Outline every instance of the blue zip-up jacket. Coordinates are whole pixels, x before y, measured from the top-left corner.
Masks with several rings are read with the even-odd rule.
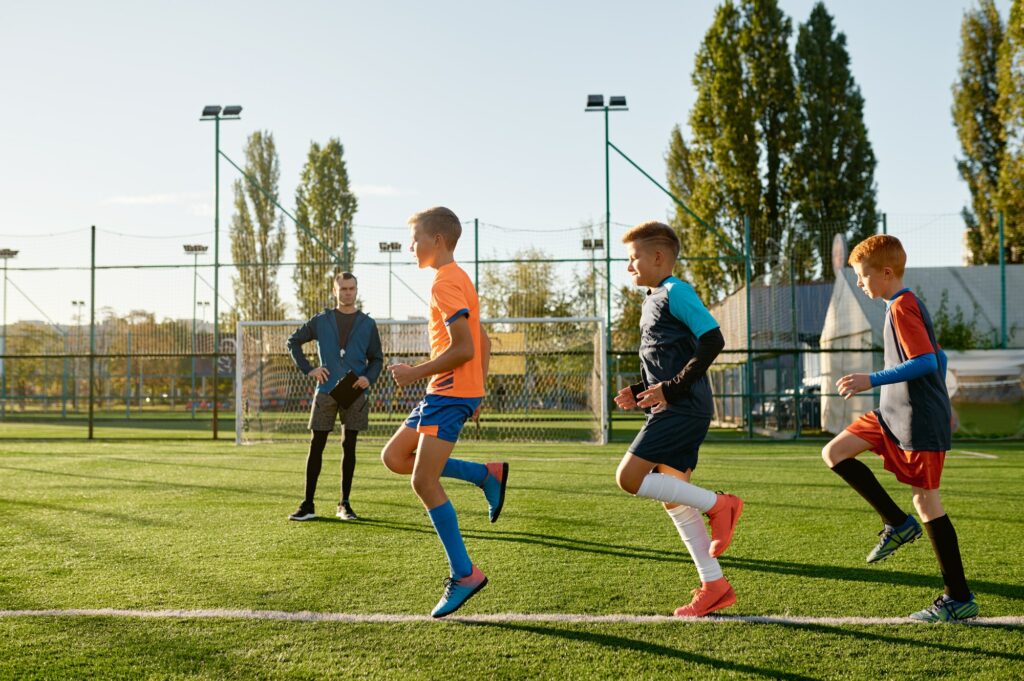
[[[296,330],[289,338],[286,344],[288,351],[299,370],[306,376],[313,368],[302,350],[302,345],[313,340],[317,340],[320,365],[327,368],[329,376],[326,382],[317,386],[318,392],[329,393],[350,370],[357,376],[365,376],[373,386],[383,369],[382,345],[376,323],[368,314],[358,311],[348,338],[344,356],[341,355],[340,341],[333,308],[326,308]]]

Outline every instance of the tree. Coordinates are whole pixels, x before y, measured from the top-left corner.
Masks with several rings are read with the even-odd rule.
[[[483,318],[519,317],[561,317],[572,316],[571,301],[556,273],[556,264],[550,261],[550,256],[540,248],[531,247],[519,251],[513,255],[511,263],[504,265],[489,264],[483,268],[482,281],[478,291]]]
[[[816,273],[828,271],[833,236],[841,231],[854,244],[874,233],[877,226],[876,190],[874,179],[876,161],[863,118],[864,100],[851,72],[845,34],[836,34],[832,18],[822,2],[817,2],[806,24],[800,25],[795,50],[799,136],[791,171],[795,214],[801,222],[800,228],[789,235],[786,252],[798,259],[795,264],[798,278],[805,279]]]
[[[747,0],[744,4],[744,22],[739,36],[744,65],[745,83],[757,128],[757,143],[762,150],[763,178],[762,205],[766,226],[754,228],[753,239],[760,241],[761,231],[769,228],[778,233],[779,225],[787,218],[789,206],[788,169],[799,131],[794,78],[788,44],[792,31],[791,21],[778,6],[777,0]]]
[[[979,6],[964,13],[961,26],[960,66],[957,80],[954,84],[952,113],[963,155],[957,162],[959,174],[967,184],[971,195],[971,205],[961,210],[966,227],[966,244],[968,258],[973,265],[998,262],[998,225],[997,221],[999,180],[1006,144],[998,109],[1000,96],[999,78],[1000,48],[1004,41],[1005,30],[994,0],[980,0]]]
[[[343,271],[351,271],[356,252],[352,229],[352,221],[358,206],[356,196],[351,192],[342,143],[336,138],[331,138],[323,147],[312,141],[296,192],[296,220],[315,235],[319,243],[301,227],[297,228],[297,265],[293,275],[301,317],[310,318],[323,307],[330,294],[333,275]]]
[[[1024,262],[1024,0],[1013,0],[1003,42],[1000,49],[998,71],[998,83],[999,93],[997,109],[1006,146],[1003,154],[999,178],[999,198],[998,205],[1005,215],[1006,257],[1007,262],[1019,263]]]
[[[758,215],[762,194],[754,105],[745,82],[743,56],[740,49],[742,17],[731,0],[726,0],[716,11],[713,23],[706,34],[696,56],[692,80],[698,97],[689,117],[692,139],[688,147],[678,128],[673,129],[667,161],[669,183],[703,220],[717,227],[735,248],[743,243],[743,217]],[[743,262],[719,260],[689,260],[685,269],[692,284],[706,300],[716,300],[743,281]],[[722,240],[678,206],[671,223],[681,238],[684,258],[715,258],[728,253]]]
[[[234,182],[235,210],[231,226],[231,250],[237,273],[233,280],[236,304],[235,311],[239,318],[248,320],[269,319],[283,319],[285,310],[278,287],[277,276],[285,245],[285,233],[283,219],[274,203],[278,200],[279,163],[273,136],[270,132],[256,131],[249,136],[245,151],[245,172],[248,178]]]

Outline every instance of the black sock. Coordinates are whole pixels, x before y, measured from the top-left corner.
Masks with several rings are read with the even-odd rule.
[[[853,457],[840,462],[830,469],[836,473],[864,498],[876,511],[885,523],[895,527],[906,521],[907,516],[884,489],[867,466]]]
[[[304,504],[312,504],[314,499],[317,482],[322,466],[322,456],[330,431],[312,431],[306,465],[306,479]]]
[[[346,427],[342,444],[343,455],[341,465],[341,483],[342,501],[347,502],[351,491],[352,484],[356,460],[356,444],[359,431],[351,430]]]
[[[945,587],[945,593],[952,598],[959,601],[967,601],[970,597],[970,592],[967,585],[955,530],[947,514],[926,523],[925,526],[933,547],[940,569]]]

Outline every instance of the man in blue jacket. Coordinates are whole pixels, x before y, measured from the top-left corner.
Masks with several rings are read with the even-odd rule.
[[[365,392],[347,408],[342,408],[329,393],[350,370],[359,378],[355,386],[366,389],[376,381],[383,369],[383,357],[379,333],[374,319],[354,307],[357,296],[357,278],[348,271],[335,276],[333,288],[338,307],[325,309],[296,330],[287,341],[287,348],[298,369],[317,381],[308,427],[312,434],[306,465],[305,496],[297,511],[288,517],[292,520],[301,521],[315,518],[314,495],[322,464],[322,456],[328,436],[340,414],[344,430],[341,472],[341,497],[336,516],[345,520],[354,520],[358,518],[352,509],[349,500],[355,464],[355,452],[358,433],[368,427],[369,404]],[[313,340],[318,342],[319,366],[313,369],[302,350],[302,345]]]

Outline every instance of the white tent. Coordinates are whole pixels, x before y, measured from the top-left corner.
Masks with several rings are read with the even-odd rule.
[[[849,373],[868,373],[882,368],[882,327],[885,311],[884,301],[868,299],[856,285],[856,276],[851,267],[844,267],[838,272],[821,335],[822,361],[822,429],[834,433],[841,432],[855,417],[876,407],[876,397],[861,395],[846,401],[835,395],[835,381]],[[996,345],[1001,335],[1001,285],[999,268],[992,266],[909,268],[904,273],[904,284],[922,298],[934,322],[944,297],[946,315],[962,314],[964,323],[973,327],[976,336]],[[1001,381],[1005,387],[1017,382],[1019,388],[1001,393],[1005,399],[1012,400],[1020,394],[1019,385],[1024,358],[1024,350],[976,350],[965,353],[947,351],[952,381],[970,376],[973,383]],[[1008,347],[1024,347],[1024,306],[1008,301],[1006,305]],[[1008,300],[1016,292],[1024,290],[1024,265],[1006,266],[1006,288]]]

